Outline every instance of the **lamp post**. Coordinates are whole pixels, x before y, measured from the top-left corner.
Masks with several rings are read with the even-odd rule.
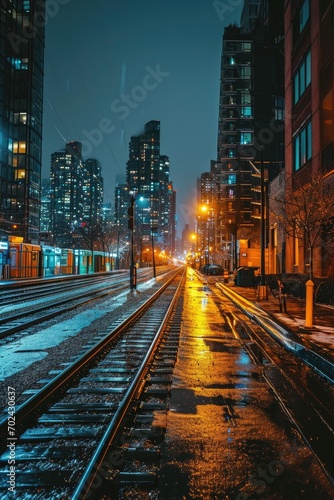
[[[151,229],[151,233],[152,249],[153,273],[153,277],[156,278],[156,269],[155,262],[154,245],[154,232],[155,234],[158,230],[158,228],[154,226],[152,226]]]
[[[145,200],[143,196],[140,196],[139,200],[141,205],[140,206],[140,230],[141,234],[139,238],[140,242],[140,266],[142,266],[142,262],[143,256],[142,251],[143,253],[143,246],[144,226],[144,202]]]
[[[204,260],[204,265],[208,264],[209,250],[209,243],[208,238],[206,235],[206,228],[208,220],[208,214],[207,216],[208,210],[208,206],[206,205],[202,205],[201,208],[201,212],[206,215],[206,216],[205,220],[204,217],[202,222],[203,226],[203,240]]]
[[[260,285],[263,286],[265,285],[265,228],[266,230],[265,221],[265,199],[264,176],[263,152],[263,150],[261,147],[260,156],[260,180],[261,202],[261,236],[260,240],[261,250],[261,278]]]
[[[193,234],[192,233],[191,238],[194,242],[193,247],[192,245],[193,261],[193,267],[196,268],[196,262],[198,250],[198,234]]]
[[[131,249],[130,270],[130,289],[136,289],[136,268],[134,262],[134,202],[135,200],[133,194],[131,197],[131,203],[129,208],[128,209],[128,227],[131,231]]]

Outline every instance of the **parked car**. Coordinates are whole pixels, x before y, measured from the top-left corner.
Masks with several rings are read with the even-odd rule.
[[[208,275],[212,275],[219,276],[224,275],[224,269],[222,266],[215,264],[208,264],[203,266],[202,266],[200,270],[203,274]]]

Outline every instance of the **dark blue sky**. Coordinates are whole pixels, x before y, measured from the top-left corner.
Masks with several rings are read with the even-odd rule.
[[[170,176],[177,193],[178,217],[178,232],[182,231],[185,223],[191,222],[196,201],[196,180],[202,172],[209,170],[211,158],[216,160],[218,117],[220,65],[222,37],[225,25],[239,21],[243,0],[86,0],[56,0],[48,5],[57,7],[48,13],[46,28],[44,108],[43,173],[48,178],[51,152],[64,149],[65,141],[78,140],[84,143],[84,157],[95,157],[101,162],[105,186],[105,202],[112,201],[116,174],[125,174],[130,136],[142,133],[145,123],[151,120],[161,120],[161,153],[170,157]]]

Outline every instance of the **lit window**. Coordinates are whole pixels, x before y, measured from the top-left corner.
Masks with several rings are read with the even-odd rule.
[[[24,126],[27,122],[27,113],[23,112],[19,113],[14,113],[14,124],[24,124]]]
[[[22,141],[21,140],[18,144],[18,152],[22,154],[24,154],[26,151],[26,142]]]
[[[248,132],[242,132],[241,134],[241,138],[240,143],[243,144],[251,144],[252,142],[252,133]]]
[[[283,120],[284,118],[284,98],[282,97],[275,97],[275,120]]]
[[[303,30],[309,18],[310,14],[309,4],[309,0],[304,0],[304,1],[301,7],[299,15],[299,32],[301,33]]]
[[[253,113],[252,112],[252,107],[250,106],[242,106],[241,109],[241,116],[244,117],[252,117]]]
[[[246,78],[252,77],[251,76],[251,67],[249,66],[245,66],[241,67],[241,77]]]
[[[311,83],[311,52],[309,51],[304,58],[301,63],[297,71],[294,76],[293,82],[294,96],[294,104],[296,104],[304,93]]]
[[[250,42],[243,42],[242,44],[241,42],[241,47],[242,51],[251,51],[252,45]]]
[[[312,155],[312,124],[310,121],[294,139],[293,143],[294,147],[294,170],[296,171],[298,170],[311,159]]]
[[[251,94],[249,93],[242,93],[241,96],[241,100],[242,104],[251,104]]]
[[[228,184],[236,184],[236,174],[229,174],[228,177]]]
[[[24,59],[18,58],[13,58],[15,57],[8,59],[15,70],[27,70],[28,68],[28,58],[22,58]]]
[[[17,180],[22,179],[26,178],[25,177],[25,170],[18,170],[17,169],[16,174],[15,176]]]

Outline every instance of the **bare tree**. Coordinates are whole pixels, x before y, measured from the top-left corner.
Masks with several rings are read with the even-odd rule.
[[[94,253],[94,249],[98,250],[102,250],[102,246],[103,232],[102,226],[99,224],[93,225],[88,223],[84,223],[84,224],[77,228],[77,232],[81,235],[82,239],[81,241],[87,249],[91,251],[92,257],[92,267],[93,267],[92,271],[94,272],[94,259],[93,257]],[[87,261],[87,272],[88,274],[89,267],[88,258]]]
[[[294,238],[297,237],[305,246],[305,250],[309,252],[310,279],[313,279],[314,249],[323,245],[323,234],[334,234],[334,193],[333,186],[322,176],[318,175],[312,177],[307,183],[298,186],[298,189],[294,189],[288,188],[283,196],[273,198],[275,209],[272,215],[282,226],[286,234]]]

